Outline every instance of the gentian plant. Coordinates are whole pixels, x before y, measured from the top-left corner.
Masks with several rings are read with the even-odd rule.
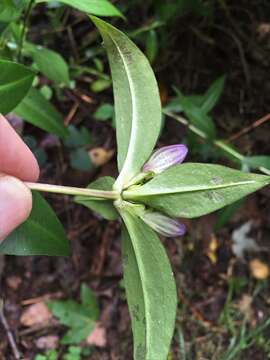
[[[117,158],[119,173],[117,179],[106,177],[100,178],[84,189],[53,185],[25,183],[33,192],[33,210],[30,218],[3,242],[0,247],[1,253],[21,255],[67,255],[69,251],[62,227],[49,206],[36,191],[44,191],[74,195],[75,201],[99,213],[108,220],[122,218],[122,249],[124,282],[131,319],[134,339],[134,360],[166,360],[174,330],[177,305],[177,293],[172,270],[165,251],[157,234],[169,237],[183,236],[186,227],[177,219],[199,217],[230,204],[270,183],[270,176],[246,173],[219,165],[196,163],[182,163],[188,151],[185,145],[178,144],[165,147],[154,151],[161,130],[162,114],[158,86],[149,62],[143,54],[127,36],[112,26],[96,17],[90,16],[101,34],[108,54],[114,89],[118,154]]]

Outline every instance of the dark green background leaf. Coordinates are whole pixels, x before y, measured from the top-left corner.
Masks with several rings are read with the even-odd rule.
[[[1,0],[0,5],[0,21],[3,22],[9,23],[14,20],[15,20],[19,17],[21,12],[29,0],[21,0],[17,1],[11,0]]]
[[[265,167],[265,168],[270,170],[270,156],[264,155],[261,155],[257,156],[253,156],[245,157],[243,161],[243,163],[249,166],[250,168],[255,169],[261,167]]]
[[[123,17],[123,16],[119,10],[107,0],[59,0],[60,3],[71,6],[83,12],[99,16],[118,16]],[[53,2],[56,0],[39,0],[37,2]]]
[[[205,93],[203,102],[201,108],[202,111],[206,114],[210,112],[212,110],[219,100],[224,88],[225,82],[225,76],[222,76],[217,79],[214,82],[209,88],[206,93]]]
[[[63,228],[57,217],[52,209],[49,205],[37,192],[33,192],[33,208],[30,216],[26,222],[21,225],[0,244],[0,253],[11,255],[25,256],[32,255],[65,256],[69,255],[69,243],[67,239]]]
[[[21,117],[28,122],[48,132],[53,133],[64,139],[68,135],[68,131],[63,122],[62,117],[58,111],[54,107],[36,88],[32,88],[24,100],[19,104],[14,111],[15,114]]]
[[[77,148],[79,149],[75,149],[70,152],[70,164],[73,169],[84,171],[90,171],[93,167],[90,157],[88,153],[85,149],[81,148]]]
[[[24,66],[10,61],[0,60],[0,113],[5,114],[9,113],[18,105],[27,94],[31,86],[35,76],[34,72],[28,68]]]
[[[46,77],[54,82],[59,85],[69,85],[70,80],[69,75],[69,71],[68,66],[66,62],[61,55],[56,52],[43,47],[34,45],[35,44],[27,43],[25,45],[25,49],[29,54],[32,58],[40,72],[46,76]]]
[[[240,209],[243,204],[243,199],[242,199],[238,201],[231,204],[232,205],[227,206],[219,211],[217,219],[214,227],[216,231],[217,231],[223,227],[234,215]]]
[[[216,134],[216,128],[214,123],[211,117],[208,116],[201,108],[196,105],[195,104],[190,97],[184,96],[177,88],[176,91],[183,111],[188,118],[192,124],[201,130],[206,134],[209,139],[211,139],[215,138]]]
[[[61,344],[75,344],[79,343],[85,339],[91,333],[95,326],[95,322],[97,319],[99,312],[95,297],[89,288],[84,284],[82,284],[80,294],[81,292],[81,304],[76,302],[72,300],[54,301],[49,302],[48,306],[54,315],[59,318],[60,323],[70,328],[61,340]]]

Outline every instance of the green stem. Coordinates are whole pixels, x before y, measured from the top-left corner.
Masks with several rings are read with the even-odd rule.
[[[30,190],[34,190],[44,192],[48,192],[52,193],[69,195],[76,196],[81,196],[90,197],[103,200],[104,199],[108,199],[115,200],[119,198],[119,193],[116,191],[107,191],[92,189],[63,186],[46,184],[37,183],[25,182],[25,184]]]
[[[187,127],[194,133],[205,140],[209,139],[208,138],[207,134],[193,125],[189,123],[189,121],[181,116],[175,114],[169,111],[163,109],[163,113],[168,116],[174,119]],[[243,155],[221,140],[214,140],[213,143],[216,147],[222,150],[226,153],[228,154],[239,162],[243,162],[245,158]],[[270,170],[264,167],[258,167],[258,170],[267,175],[270,175]]]
[[[149,173],[139,173],[138,175],[133,178],[127,183],[127,185],[126,183],[124,188],[126,189],[134,185],[136,185],[142,182],[142,181],[147,179],[147,180],[153,175]]]
[[[78,65],[73,65],[75,66],[71,66],[72,69],[80,71],[85,73],[89,73],[90,75],[94,75],[99,77],[105,80],[110,80],[110,77],[107,75],[95,69],[90,68],[90,67]]]
[[[18,47],[18,60],[20,63],[21,58],[22,50],[26,34],[26,30],[31,12],[32,9],[34,5],[35,0],[30,0],[27,8],[26,11],[24,19],[23,26],[22,30]]]

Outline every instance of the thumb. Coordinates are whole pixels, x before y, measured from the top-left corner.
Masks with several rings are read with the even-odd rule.
[[[14,229],[24,221],[26,220],[29,215],[31,211],[32,205],[32,198],[30,190],[19,180],[11,176],[0,174],[0,242]]]

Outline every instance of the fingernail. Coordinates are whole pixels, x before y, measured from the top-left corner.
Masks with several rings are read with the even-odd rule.
[[[8,235],[28,217],[31,211],[32,203],[32,198],[30,190],[20,181],[13,177],[0,175],[0,242]]]

